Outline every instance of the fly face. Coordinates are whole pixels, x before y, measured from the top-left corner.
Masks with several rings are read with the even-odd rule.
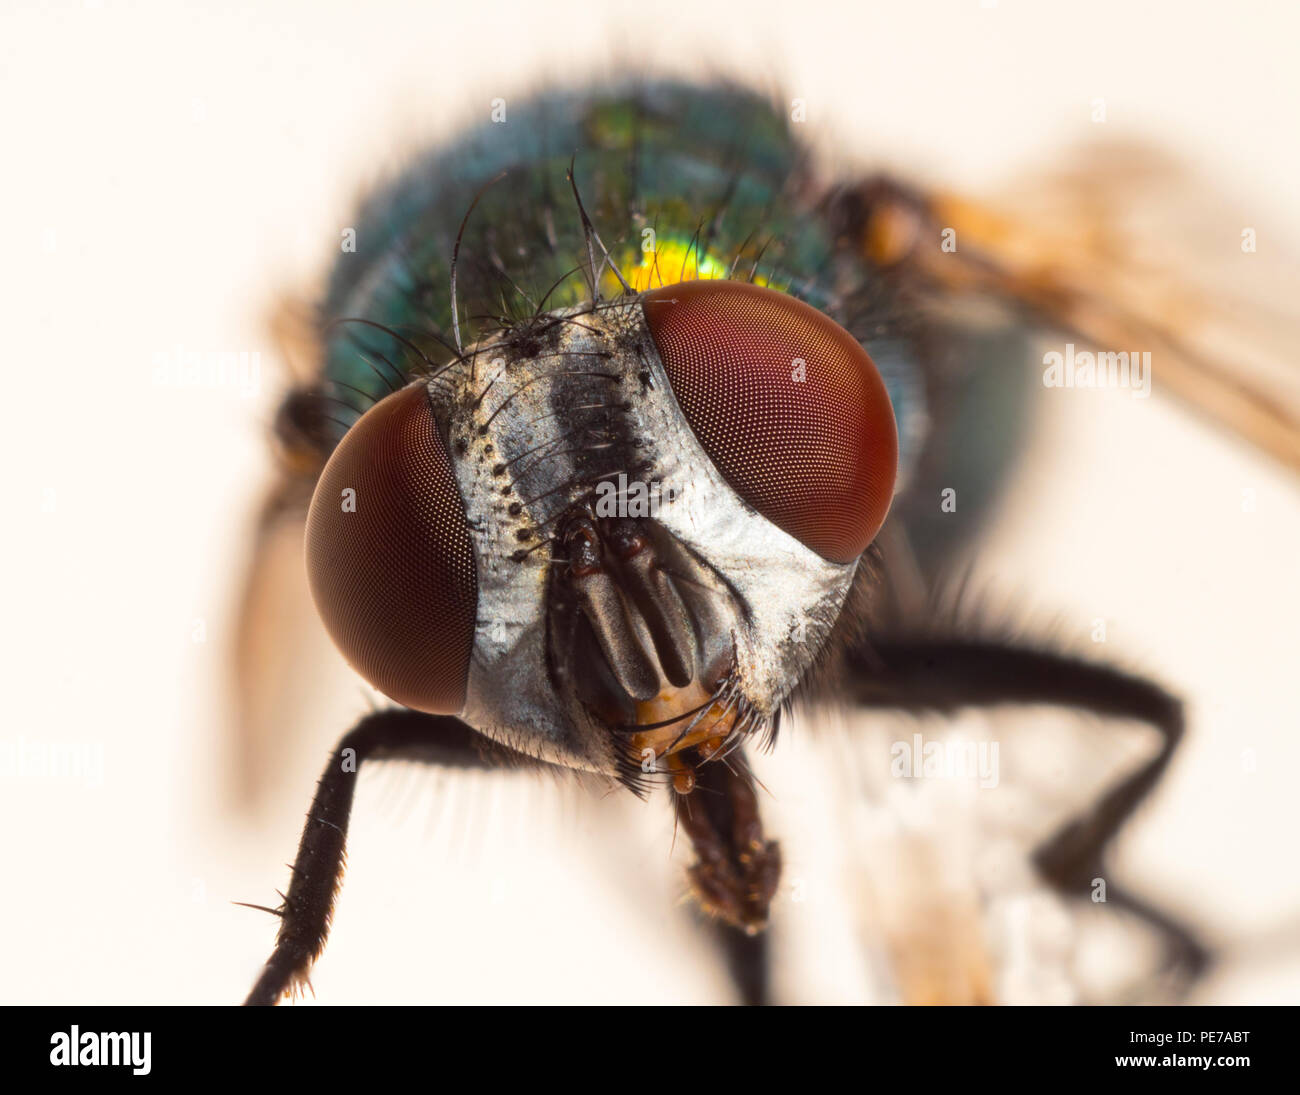
[[[775,291],[739,282],[685,282],[593,306],[549,313],[473,347],[461,359],[379,402],[343,439],[321,475],[308,521],[307,558],[314,599],[344,656],[380,690],[417,711],[452,713],[503,745],[557,764],[613,775],[634,787],[665,758],[680,791],[691,788],[695,764],[722,757],[747,734],[772,731],[779,707],[820,651],[840,614],[862,553],[885,520],[898,461],[894,418],[883,380],[859,342],[814,309]]]
[[[993,504],[1025,430],[1026,374],[1036,324],[1063,318],[1003,267],[992,253],[926,255],[922,242],[946,223],[921,195],[879,179],[827,181],[816,174],[778,109],[740,88],[655,85],[546,95],[419,163],[368,203],[322,305],[317,376],[286,399],[279,423],[288,476],[267,510],[269,524],[313,493],[307,520],[307,564],[314,600],[335,642],[363,677],[403,706],[370,714],[339,742],[307,819],[275,949],[249,1002],[273,1003],[302,978],[325,944],[358,764],[369,757],[404,755],[451,767],[526,765],[599,772],[639,791],[665,771],[677,823],[697,851],[690,886],[719,927],[743,999],[767,999],[764,927],[782,869],[779,847],[764,835],[755,783],[740,747],[747,736],[770,737],[787,702],[947,715],[967,707],[1047,704],[1148,724],[1159,733],[1156,753],[1032,848],[1032,867],[1064,896],[1089,901],[1108,844],[1163,773],[1185,728],[1179,700],[1148,680],[952,619],[933,595]],[[1163,934],[1172,964],[1195,974],[1206,958],[1190,931],[1111,886],[1110,894]],[[593,207],[559,198],[559,178],[575,179],[573,148]],[[476,334],[463,349],[457,289]]]

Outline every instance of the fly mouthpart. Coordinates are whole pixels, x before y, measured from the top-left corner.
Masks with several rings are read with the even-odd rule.
[[[560,533],[566,563],[554,571],[551,602],[552,654],[557,672],[574,688],[585,707],[622,739],[622,746],[641,758],[661,758],[693,750],[692,759],[700,763],[724,752],[742,718],[742,704],[732,676],[735,664],[728,619],[717,603],[719,591],[703,568],[648,519],[598,518],[583,510],[566,522]],[[680,774],[675,779],[679,792],[686,793],[690,779]]]
[[[560,535],[569,561],[563,579],[570,603],[576,607],[622,695],[611,699],[639,704],[652,703],[667,692],[683,689],[696,680],[696,637],[685,605],[671,578],[658,569],[654,548],[637,521],[624,518],[598,520],[584,513],[570,521]]]

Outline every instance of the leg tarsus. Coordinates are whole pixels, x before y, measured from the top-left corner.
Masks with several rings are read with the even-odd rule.
[[[346,835],[358,771],[364,761],[383,756],[411,756],[457,767],[497,767],[508,757],[522,761],[526,760],[481,737],[460,720],[397,708],[378,711],[366,717],[338,743],[320,779],[291,870],[291,883],[279,909],[267,909],[280,917],[281,923],[274,949],[244,1004],[249,1005],[274,1005],[297,986],[308,985],[307,974],[324,946],[345,857]]]
[[[1033,861],[1044,878],[1066,897],[1087,897],[1094,878],[1101,876],[1103,851],[1164,774],[1185,731],[1181,702],[1153,682],[1108,667],[1040,649],[1022,649],[994,642],[954,639],[910,639],[878,642],[847,657],[854,696],[863,706],[918,711],[950,712],[962,706],[1039,703],[1066,706],[1106,716],[1142,720],[1161,733],[1161,747],[1151,759],[1109,791],[1082,815],[1069,821],[1034,851]],[[1145,902],[1111,887],[1112,900],[1156,928],[1164,938],[1170,962],[1194,976],[1205,969],[1211,958],[1190,929]]]

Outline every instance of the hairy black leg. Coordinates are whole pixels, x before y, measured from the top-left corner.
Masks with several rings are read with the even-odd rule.
[[[1076,898],[1089,895],[1093,878],[1100,876],[1103,850],[1163,775],[1185,730],[1181,701],[1152,682],[1115,669],[1047,651],[957,639],[920,639],[877,642],[847,655],[847,692],[863,706],[949,713],[962,706],[1037,703],[1065,706],[1107,716],[1143,720],[1161,732],[1161,747],[1153,757],[1037,848],[1034,859],[1042,875],[1062,893]],[[1208,964],[1208,954],[1189,929],[1138,899],[1108,885],[1108,899],[1138,915],[1160,931],[1168,944],[1170,957],[1194,977]]]
[[[457,718],[427,715],[397,707],[368,715],[338,743],[321,777],[302,833],[288,891],[277,911],[282,920],[272,954],[244,1004],[249,1005],[274,1005],[296,984],[302,982],[324,947],[332,909],[341,879],[348,823],[359,769],[364,761],[384,757],[407,757],[454,768],[483,768],[541,764],[485,739]]]

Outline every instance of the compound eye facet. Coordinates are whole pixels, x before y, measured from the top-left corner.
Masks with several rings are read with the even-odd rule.
[[[331,637],[349,663],[374,687],[405,706],[431,713],[457,713],[464,705],[477,608],[477,579],[475,558],[454,470],[423,384],[414,384],[388,396],[365,413],[341,440],[322,472],[311,503],[306,527],[306,560],[312,597]]]
[[[854,337],[815,308],[777,291],[746,283],[703,279],[645,292],[642,299],[647,323],[678,402],[701,445],[732,488],[759,513],[825,559],[850,563],[871,543],[883,523],[892,499],[898,462],[897,426],[884,382],[868,354]]]

